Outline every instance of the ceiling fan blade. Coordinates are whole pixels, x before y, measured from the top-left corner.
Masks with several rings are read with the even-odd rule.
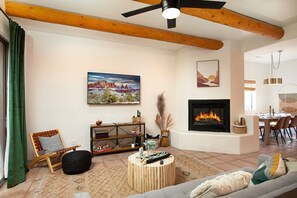
[[[146,12],[157,9],[162,7],[161,4],[157,4],[153,5],[146,7],[135,10],[129,12],[123,13],[121,14],[125,17],[129,17],[132,16]]]
[[[167,19],[167,25],[168,29],[173,28],[177,27],[176,26],[176,19]]]
[[[213,1],[196,0],[181,0],[180,5],[180,7],[198,8],[205,8],[214,9],[218,9],[222,8],[225,4],[227,2]]]

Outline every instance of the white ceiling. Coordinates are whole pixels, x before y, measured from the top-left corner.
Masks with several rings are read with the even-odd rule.
[[[152,11],[142,14],[127,18],[124,17],[120,14],[122,13],[147,6],[147,4],[131,1],[133,0],[47,0],[17,0],[19,1],[42,6],[89,15],[122,21],[129,23],[137,24],[167,30],[166,20],[161,15],[161,9]],[[297,23],[297,0],[226,0],[225,8],[229,9],[254,18],[282,27]],[[252,33],[208,21],[184,14],[181,14],[177,19],[177,27],[168,31],[172,31],[196,36],[216,39],[221,40],[243,40],[254,36],[258,38],[263,36],[256,35]],[[274,46],[266,48],[262,48],[248,54],[246,56],[250,61],[263,62],[267,62],[267,57],[270,57],[270,53],[275,52],[281,48],[284,51],[282,55],[285,57],[293,54],[297,54],[297,40],[294,40],[295,43],[280,43],[279,46]],[[29,20],[21,20],[25,25],[36,26],[41,23],[33,22]],[[164,44],[168,49],[168,45],[175,50],[181,48],[181,45],[169,44]],[[266,58],[256,58],[256,56],[261,56]],[[286,48],[294,52],[289,53]],[[87,32],[92,32],[90,31],[84,30]],[[97,33],[101,35],[103,33]],[[157,42],[151,42],[154,44]],[[287,50],[288,54],[285,54]],[[122,36],[117,37],[121,38]]]
[[[281,61],[297,60],[297,38],[296,38],[281,42],[274,44],[273,44],[256,49],[245,53],[244,57],[246,61],[259,63],[270,64],[271,62],[271,53],[273,56],[275,64],[278,60],[279,53],[277,52],[282,49],[280,61],[283,62]]]

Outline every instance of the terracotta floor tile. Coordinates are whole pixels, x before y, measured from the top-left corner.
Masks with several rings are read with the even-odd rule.
[[[221,160],[225,162],[229,162],[235,160],[235,158],[231,155],[223,154],[225,155],[216,156],[216,160],[217,159]]]
[[[242,159],[242,160],[248,162],[246,163],[257,165],[257,157],[256,156],[254,157],[250,157]]]
[[[93,164],[94,163],[99,162],[103,162],[102,156],[94,156],[92,159]]]
[[[41,179],[38,180],[33,180],[29,189],[28,190],[26,195],[28,195],[25,197],[30,197],[31,196],[32,198],[38,185],[40,184],[41,180]]]
[[[91,170],[94,166],[99,167],[104,167],[105,166],[103,162],[95,162],[97,163],[92,163],[91,167],[90,168]]]
[[[230,161],[229,164],[239,167],[246,167],[244,166],[256,168],[255,164],[246,162],[247,161],[240,160],[236,160],[234,161]]]
[[[40,169],[38,168],[34,168],[32,169],[27,173],[26,177],[29,178],[33,179],[36,178],[39,173]]]
[[[213,156],[218,156],[223,154],[221,153],[211,152],[207,152],[207,154]]]
[[[197,153],[192,153],[191,155],[199,159],[203,159],[211,157],[211,156],[205,153],[201,152],[195,152]]]
[[[115,154],[112,154],[102,155],[102,159],[103,161],[112,160],[119,159],[117,154],[113,153]]]
[[[231,156],[235,159],[241,159],[245,157],[245,155],[234,154]]]
[[[35,169],[39,169],[39,171],[35,178],[35,179],[39,180],[37,179],[40,179],[44,177],[44,175],[48,175],[51,174],[49,168],[47,167],[43,167],[41,168],[35,167]],[[60,169],[55,169],[56,171]]]
[[[124,164],[127,165],[128,165],[128,160],[126,159],[121,159]]]
[[[119,159],[124,159],[129,157],[127,156],[129,156],[139,151],[134,151],[132,152],[125,152],[117,154],[114,155],[117,155],[118,160]]]
[[[192,154],[198,151],[188,150],[184,150],[184,152],[188,154]]]
[[[32,183],[32,181],[31,180],[27,180],[27,181],[20,184],[12,188],[6,189],[3,191],[1,189],[0,193],[0,197],[2,198],[6,197],[6,198],[10,197],[17,198],[21,198],[25,196],[23,195],[26,195]]]
[[[217,157],[209,157],[211,158],[206,158],[202,160],[207,163],[213,165],[222,164],[225,162],[221,160],[216,158]]]
[[[107,167],[111,167],[121,165],[123,165],[124,162],[120,159],[115,159],[117,160],[109,160],[103,161],[104,165]]]
[[[259,152],[252,152],[254,153],[249,153],[246,155],[251,156],[258,156],[259,154]]]
[[[240,168],[240,167],[230,164],[226,163],[225,164],[221,164],[215,165],[215,167],[224,171],[229,171]]]

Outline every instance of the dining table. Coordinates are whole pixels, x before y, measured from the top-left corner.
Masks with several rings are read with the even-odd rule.
[[[275,116],[277,117],[270,116],[266,117],[266,116],[264,117],[260,116],[259,118],[259,122],[263,122],[264,124],[264,144],[266,145],[270,145],[270,134],[271,128],[270,124],[271,122],[275,122],[282,116]]]

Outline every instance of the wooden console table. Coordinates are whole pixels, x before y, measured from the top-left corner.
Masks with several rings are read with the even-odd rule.
[[[158,189],[175,184],[175,163],[174,156],[172,155],[162,160],[164,161],[163,165],[160,164],[160,160],[149,164],[143,165],[138,157],[138,153],[134,154],[129,156],[128,159],[128,183],[130,187],[140,193],[143,193],[147,191]]]
[[[117,123],[97,125],[90,125],[90,148],[92,155],[98,155],[112,153],[120,152],[137,150],[141,147],[145,140],[145,123],[141,122],[142,123]],[[106,149],[98,150],[94,149],[95,144],[103,145],[110,142],[110,148]],[[100,130],[104,132],[106,136],[96,137],[95,133]],[[129,133],[131,129],[135,130],[140,133],[137,135]],[[136,137],[139,142],[133,142],[133,140],[136,141]],[[135,143],[133,147],[132,148],[132,143]]]

